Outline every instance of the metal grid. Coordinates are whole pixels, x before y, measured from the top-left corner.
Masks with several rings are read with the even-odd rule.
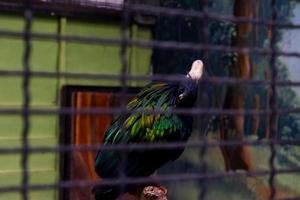
[[[149,80],[182,81],[179,77],[170,75],[132,76],[127,74],[128,62],[126,56],[128,46],[136,46],[146,48],[156,48],[186,50],[204,50],[204,56],[210,51],[249,53],[253,53],[270,56],[271,80],[245,80],[237,78],[223,77],[213,77],[201,81],[201,84],[211,84],[218,85],[222,84],[271,85],[270,110],[248,110],[241,111],[228,109],[208,108],[176,109],[167,112],[182,114],[189,114],[197,116],[206,114],[211,115],[252,115],[256,114],[264,116],[271,115],[270,126],[271,132],[276,136],[277,129],[275,116],[279,114],[298,113],[300,108],[288,109],[279,109],[276,105],[277,101],[276,86],[287,87],[300,86],[300,82],[277,80],[277,70],[275,62],[278,56],[287,56],[300,57],[300,52],[284,52],[276,49],[277,35],[277,29],[300,29],[300,24],[295,24],[277,21],[276,0],[271,0],[272,14],[272,20],[262,20],[220,15],[208,13],[206,0],[201,11],[192,11],[186,12],[186,10],[161,7],[139,4],[123,4],[121,17],[122,21],[121,29],[122,33],[121,38],[105,39],[105,38],[39,33],[34,33],[31,28],[33,12],[37,11],[46,12],[52,12],[46,7],[36,7],[35,3],[40,1],[26,0],[22,2],[16,0],[14,5],[1,2],[1,10],[23,11],[25,26],[22,32],[5,30],[0,28],[0,36],[23,38],[24,43],[23,60],[23,70],[0,70],[0,76],[23,77],[22,85],[23,105],[21,109],[13,108],[0,108],[0,115],[21,115],[23,119],[22,148],[0,148],[0,154],[22,154],[22,184],[18,186],[6,186],[0,187],[0,193],[16,191],[21,191],[22,199],[27,200],[29,190],[42,190],[100,185],[117,185],[143,183],[152,181],[148,178],[130,178],[122,176],[118,179],[102,180],[98,182],[92,181],[60,181],[55,184],[29,184],[28,163],[28,156],[35,153],[50,152],[94,151],[100,149],[104,151],[115,150],[121,150],[125,153],[130,150],[139,149],[171,149],[185,147],[195,147],[200,148],[200,156],[203,158],[208,147],[245,145],[256,146],[266,145],[270,146],[271,154],[269,161],[270,170],[257,171],[208,173],[204,158],[202,169],[203,173],[179,174],[166,175],[157,177],[160,182],[175,181],[217,179],[223,177],[250,176],[258,176],[269,175],[269,185],[271,189],[270,200],[275,199],[276,190],[274,184],[274,178],[276,174],[289,173],[300,173],[300,167],[285,169],[276,169],[274,163],[276,152],[275,145],[300,145],[300,140],[279,140],[274,138],[267,141],[222,141],[216,142],[198,141],[187,144],[182,142],[163,144],[134,144],[130,145],[122,144],[110,146],[97,145],[91,146],[80,146],[34,147],[29,146],[28,136],[30,125],[29,115],[66,115],[87,114],[96,115],[134,112],[159,113],[165,113],[161,110],[148,111],[143,110],[127,111],[123,101],[119,108],[105,109],[88,109],[74,110],[69,108],[51,109],[41,109],[29,107],[31,94],[30,89],[30,77],[54,78],[61,77],[68,77],[76,79],[96,79],[119,80],[122,86],[122,95],[127,93],[127,80]],[[229,21],[238,24],[253,24],[272,27],[273,33],[271,37],[270,48],[266,49],[255,47],[232,47],[205,43],[197,44],[185,42],[167,41],[158,41],[154,40],[146,41],[130,39],[128,35],[129,15],[133,12],[156,15],[196,17],[200,19]],[[120,56],[122,67],[120,75],[56,72],[34,71],[30,68],[31,44],[31,39],[46,40],[58,40],[97,45],[112,45],[121,47]],[[208,29],[206,23],[203,29],[205,41],[208,41]],[[205,186],[198,199],[205,199],[206,191]],[[71,6],[78,1],[59,2]],[[93,6],[100,2],[94,1]],[[299,197],[285,199],[300,199]]]

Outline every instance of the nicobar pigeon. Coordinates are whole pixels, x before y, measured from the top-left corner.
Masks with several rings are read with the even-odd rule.
[[[146,112],[136,112],[117,116],[111,123],[104,136],[103,145],[145,143],[151,143],[186,142],[191,134],[193,117],[189,115],[184,115],[172,113],[162,113],[158,114]],[[203,73],[203,64],[201,60],[197,60],[193,62],[191,69],[185,77],[183,74],[183,81],[170,83],[166,82],[155,82],[148,85],[140,92],[128,103],[127,108],[130,111],[139,109],[149,111],[158,109],[163,111],[175,108],[189,108],[193,107],[197,97],[198,82],[201,78]],[[132,150],[127,152],[125,160],[120,151],[99,151],[95,159],[95,169],[97,174],[102,178],[118,178],[121,164],[123,168],[123,174],[127,177],[146,177],[151,175],[159,168],[167,162],[176,160],[183,153],[183,148],[172,149]],[[116,186],[107,187],[93,187],[93,192],[96,200],[115,200],[120,194],[120,189]],[[125,188],[124,193],[129,188]]]

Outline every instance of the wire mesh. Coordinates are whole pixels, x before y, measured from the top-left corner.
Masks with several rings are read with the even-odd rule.
[[[84,180],[77,181],[73,180],[60,180],[53,184],[29,184],[30,173],[28,173],[29,155],[40,153],[60,153],[102,151],[120,151],[124,160],[128,151],[139,150],[167,149],[171,150],[183,148],[200,148],[201,173],[176,173],[168,175],[157,175],[157,180],[161,183],[176,181],[189,181],[194,180],[203,182],[224,177],[256,176],[255,177],[269,176],[268,182],[270,189],[269,199],[299,199],[300,197],[284,198],[277,198],[275,179],[276,175],[283,174],[295,174],[300,172],[300,168],[277,169],[275,163],[277,145],[300,145],[300,139],[282,139],[278,137],[277,121],[278,115],[287,114],[298,114],[300,108],[278,108],[277,88],[284,87],[300,86],[300,81],[279,80],[276,61],[279,56],[294,57],[300,58],[300,52],[288,52],[278,49],[276,45],[278,41],[278,31],[284,29],[299,29],[300,25],[277,20],[277,9],[275,0],[271,0],[271,19],[267,20],[255,18],[228,16],[208,12],[208,0],[201,1],[202,7],[200,11],[166,7],[118,1],[111,3],[107,1],[41,1],[29,0],[24,1],[0,1],[0,10],[20,12],[24,15],[24,29],[20,31],[7,30],[0,27],[0,38],[21,38],[24,44],[22,70],[0,69],[0,77],[22,77],[22,108],[16,108],[0,107],[0,116],[22,116],[22,147],[0,148],[0,155],[6,155],[21,154],[22,180],[20,186],[0,186],[0,193],[15,192],[21,192],[22,199],[28,200],[30,191],[66,188],[80,188],[88,186],[122,186],[151,183],[152,179],[146,177],[138,178],[126,177],[122,173],[118,179],[106,179],[98,181]],[[121,99],[121,106],[112,108],[75,109],[67,107],[53,108],[40,108],[31,106],[31,97],[30,84],[32,78],[56,79],[66,77],[78,80],[108,80],[119,81],[121,86],[121,96],[125,96],[128,91],[128,82],[133,80],[138,81],[161,81],[180,82],[184,81],[180,76],[155,74],[151,75],[129,75],[128,70],[128,62],[127,53],[129,47],[139,47],[145,49],[165,49],[189,51],[203,51],[204,63],[210,64],[208,59],[210,52],[215,52],[253,54],[263,56],[269,56],[270,60],[269,64],[271,73],[270,80],[261,80],[245,79],[237,77],[211,77],[200,81],[199,85],[241,85],[250,86],[262,85],[271,87],[270,110],[262,109],[248,109],[244,110],[221,108],[194,107],[190,109],[177,108],[168,110],[157,109],[151,110],[143,109],[130,111],[126,109],[126,99]],[[235,140],[211,142],[205,138],[201,141],[163,143],[147,144],[143,143],[139,144],[95,145],[57,145],[53,147],[34,147],[29,145],[29,132],[31,127],[30,116],[60,116],[116,114],[124,115],[129,113],[160,114],[187,114],[195,116],[198,121],[203,116],[210,115],[221,116],[251,116],[255,115],[270,116],[270,139],[253,141],[243,140],[239,141]],[[81,72],[40,71],[32,69],[30,64],[32,53],[31,45],[32,41],[60,41],[99,46],[120,46],[120,55],[121,69],[119,75]],[[128,30],[131,23],[131,14],[152,15],[156,17],[164,16],[171,17],[186,17],[195,18],[200,21],[203,26],[201,35],[204,42],[199,43],[178,41],[144,40],[130,38]],[[40,33],[32,30],[33,16],[39,14],[54,15],[59,17],[94,18],[99,17],[104,10],[112,12],[120,18],[120,22],[121,38],[106,38],[53,33]],[[269,166],[268,170],[213,172],[209,172],[205,158],[208,147],[235,147],[242,146],[270,146]],[[225,21],[237,24],[249,24],[259,26],[271,27],[272,32],[269,47],[265,48],[250,46],[229,46],[210,43],[208,23],[213,20],[221,22]],[[207,199],[208,189],[204,183],[197,199]],[[200,126],[195,128],[200,131]]]

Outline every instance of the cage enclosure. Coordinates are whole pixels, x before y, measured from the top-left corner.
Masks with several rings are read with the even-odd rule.
[[[300,5],[298,0],[198,0],[145,0],[0,0],[0,155],[0,199],[34,199],[56,200],[83,199],[88,200],[99,199],[98,194],[111,196],[100,199],[205,199],[209,200],[236,199],[300,199],[300,158],[299,77]],[[195,60],[202,60],[204,68],[196,61],[196,68],[191,67]]]

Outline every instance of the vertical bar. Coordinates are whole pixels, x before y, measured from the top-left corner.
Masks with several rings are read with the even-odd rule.
[[[122,85],[122,90],[123,94],[126,94],[127,92],[127,83],[126,76],[128,72],[128,64],[127,51],[129,36],[129,29],[128,31],[129,23],[129,11],[127,6],[129,6],[128,2],[126,1],[124,1],[124,3],[122,13],[121,35],[120,57],[121,61],[120,81],[121,87]],[[122,99],[123,106],[125,103],[126,105],[126,100],[124,99]]]
[[[32,15],[31,6],[31,0],[24,0],[24,25],[23,36],[24,44],[23,61],[22,59],[23,65],[23,72],[24,72],[22,84],[22,93],[23,97],[22,114],[23,125],[22,132],[22,147],[23,149],[21,161],[22,173],[22,187],[21,194],[23,200],[28,200],[28,184],[29,180],[28,167],[28,156],[29,158],[28,151],[29,145],[28,136],[30,128],[29,110],[30,98],[30,67],[31,45],[31,40],[30,36]]]
[[[209,20],[207,16],[208,12],[208,0],[200,0],[201,5],[201,10],[203,13],[203,18],[201,18],[201,24],[203,29],[202,29],[200,33],[203,39],[203,44],[207,46],[209,43],[209,33],[208,20]],[[204,144],[205,144],[200,150],[201,171],[202,175],[207,173],[207,164],[205,158],[205,157],[207,150],[207,141],[206,134],[202,139],[204,140]],[[201,191],[199,196],[199,200],[204,200],[207,192],[207,188],[205,182],[206,182],[205,177],[202,181],[201,187]],[[203,61],[205,68],[204,70],[206,71],[208,67],[209,59],[208,60],[209,54],[208,49],[205,48],[203,54]],[[202,98],[199,98],[201,94],[201,88],[199,85],[198,90],[198,98],[197,107],[202,104],[198,101]],[[197,116],[197,122],[201,122],[200,121],[202,116],[198,115]],[[197,123],[197,131],[201,130],[201,129]],[[203,116],[205,117],[211,117],[209,116]],[[200,133],[198,134],[202,134],[204,133]]]
[[[58,41],[57,39],[58,44],[57,63],[56,71],[57,73],[58,74],[63,71],[67,71],[66,68],[66,46],[67,42],[64,40],[62,40],[61,36],[66,34],[66,29],[67,19],[64,17],[59,17],[58,22],[57,32],[58,36]],[[62,88],[62,86],[66,84],[66,80],[65,78],[58,75],[57,78],[57,88],[56,101],[57,103],[60,102],[61,96],[60,88]]]
[[[275,198],[276,194],[275,183],[274,184],[275,178],[275,165],[274,163],[276,155],[276,151],[274,142],[273,142],[277,135],[277,100],[276,81],[277,77],[276,58],[276,52],[277,32],[276,25],[273,23],[277,20],[276,0],[271,0],[271,16],[273,24],[272,23],[271,30],[272,30],[270,46],[271,50],[270,64],[271,74],[271,86],[270,107],[271,114],[270,119],[270,138],[271,140],[270,145],[271,155],[269,160],[270,172],[270,176],[268,182],[269,182],[270,190],[270,194],[269,199],[272,200]]]
[[[121,105],[120,105],[123,111],[121,113],[121,121],[125,120],[125,112],[127,102],[127,98],[125,98],[127,95],[128,88],[127,87],[127,81],[126,77],[128,72],[128,64],[127,51],[129,35],[129,29],[128,31],[129,23],[129,10],[128,12],[129,1],[125,0],[124,1],[122,13],[121,32],[120,57],[121,61],[120,81],[121,89],[121,101]],[[124,180],[125,176],[124,171],[127,160],[127,151],[122,151],[121,154],[121,164],[119,173],[119,177],[121,185],[119,192],[120,196],[124,193],[125,189]]]

